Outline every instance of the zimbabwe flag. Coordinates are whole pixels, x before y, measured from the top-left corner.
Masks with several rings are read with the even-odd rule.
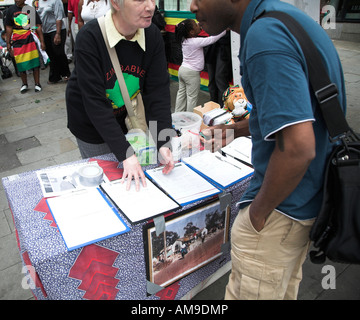
[[[175,26],[180,22],[186,19],[190,18],[195,20],[196,15],[190,12],[186,11],[165,11],[164,17],[166,24],[165,28],[166,34],[165,45],[168,64],[168,70],[170,75],[173,79],[177,80],[178,74],[178,70],[182,62],[182,52],[181,45],[176,42],[175,37]],[[209,79],[207,71],[206,72],[206,65],[204,70],[200,73],[201,83],[200,88],[203,90],[208,91],[208,87]],[[200,36],[208,36],[207,32],[201,31]]]
[[[13,29],[13,47],[14,55],[17,67],[19,72],[23,72],[40,66],[39,55],[33,36],[30,30],[21,29],[21,30]]]

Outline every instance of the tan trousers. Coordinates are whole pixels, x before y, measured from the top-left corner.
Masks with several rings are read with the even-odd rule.
[[[314,220],[296,221],[274,210],[268,218],[264,227],[259,233],[254,229],[251,223],[249,215],[249,206],[240,211],[234,222],[231,232],[231,248],[232,270],[229,278],[229,282],[226,288],[225,299],[230,300],[243,300],[248,299],[255,300],[259,299],[273,300],[277,299],[295,300],[297,297],[299,285],[302,278],[302,266],[307,254],[310,242],[309,237],[309,233]]]
[[[192,70],[182,66],[180,66],[178,73],[179,84],[179,88],[177,94],[175,106],[175,112],[193,112],[193,110],[197,105],[198,97],[200,89],[201,79],[199,71]]]

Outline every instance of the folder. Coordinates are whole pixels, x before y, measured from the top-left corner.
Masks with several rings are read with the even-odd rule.
[[[128,232],[130,228],[124,221],[117,210],[99,188],[91,188],[47,199],[46,201],[68,250],[69,251],[118,235]]]
[[[252,141],[250,137],[242,136],[244,137],[239,137],[233,140],[232,142],[225,146],[221,149],[222,153],[232,157],[252,167],[252,159],[251,161],[252,153]]]
[[[126,182],[123,183],[120,181],[109,183],[103,183],[100,187],[114,204],[132,224],[142,222],[159,215],[167,213],[175,210],[181,208],[181,206],[153,183],[152,181],[145,177],[146,181],[146,187],[143,187],[140,181],[140,191],[135,191],[135,182],[132,180],[130,190],[126,190]]]
[[[229,159],[223,156],[218,152],[212,153],[208,150],[204,150],[190,157],[184,158],[181,160],[192,169],[207,179],[217,187],[223,190],[244,179],[251,176],[254,172],[253,168],[235,159]]]
[[[183,206],[220,193],[223,192],[183,163],[180,162],[176,164],[173,170],[168,174],[164,175],[162,172],[163,167],[147,170],[145,172],[146,176],[162,189],[173,199]]]

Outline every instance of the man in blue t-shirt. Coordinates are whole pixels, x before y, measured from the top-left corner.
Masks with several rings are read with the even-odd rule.
[[[265,11],[282,11],[288,13],[301,24],[317,46],[331,80],[337,85],[339,92],[338,99],[345,112],[346,105],[345,88],[341,64],[337,52],[327,34],[315,21],[293,6],[276,0],[238,0],[234,1],[204,0],[192,0],[191,8],[203,29],[210,34],[216,34],[229,27],[240,35],[241,40],[240,55],[242,82],[246,96],[253,105],[249,120],[225,127],[234,129],[234,137],[251,134],[253,143],[252,160],[255,171],[249,186],[239,203],[241,209],[233,225],[231,234],[232,250],[232,270],[225,298],[230,299],[296,299],[301,278],[301,271],[309,246],[309,231],[319,211],[322,200],[322,190],[326,160],[332,148],[325,125],[317,106],[316,100],[309,83],[305,58],[298,42],[283,24],[275,18],[256,19]],[[215,128],[212,127],[205,135],[211,135]],[[214,139],[210,139],[207,143],[214,143]]]

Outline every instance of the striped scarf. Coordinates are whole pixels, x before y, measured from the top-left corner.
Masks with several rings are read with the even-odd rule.
[[[16,64],[19,72],[23,72],[40,66],[39,55],[33,36],[30,30],[21,29],[21,30],[13,29],[13,47]]]

